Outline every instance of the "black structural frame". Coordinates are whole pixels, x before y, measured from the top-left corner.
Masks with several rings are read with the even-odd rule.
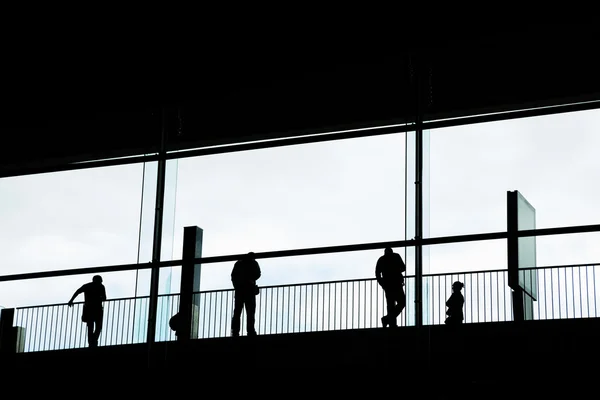
[[[0,282],[88,274],[151,269],[150,302],[147,342],[151,345],[155,340],[155,335],[158,289],[158,280],[160,268],[183,265],[184,263],[203,264],[235,261],[242,255],[236,254],[182,260],[160,261],[166,160],[294,145],[301,144],[415,131],[416,133],[415,239],[286,250],[256,253],[257,259],[380,249],[387,247],[415,247],[415,276],[416,280],[415,295],[415,324],[422,327],[422,247],[427,245],[501,239],[508,239],[508,231],[429,238],[423,238],[423,212],[422,183],[423,153],[423,131],[438,128],[562,113],[600,108],[600,101],[595,101],[525,110],[434,121],[422,121],[421,95],[422,85],[419,72],[422,67],[418,66],[416,70],[415,99],[417,103],[417,111],[413,123],[393,126],[378,126],[320,134],[311,136],[291,137],[266,141],[210,147],[172,152],[166,152],[166,139],[168,135],[168,120],[177,117],[177,108],[163,108],[161,147],[158,153],[140,156],[66,164],[61,166],[15,169],[8,171],[0,171],[0,177],[17,176],[147,162],[158,161],[158,174],[153,243],[152,262],[147,264],[130,264],[88,267],[75,269],[16,274],[0,276]],[[600,224],[517,231],[518,237],[596,232],[600,232]]]

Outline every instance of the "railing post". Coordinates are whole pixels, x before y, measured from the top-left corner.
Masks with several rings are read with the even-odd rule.
[[[513,317],[515,322],[519,322],[524,321],[523,298],[523,293],[518,281],[519,256],[518,241],[518,216],[517,191],[507,191],[507,263],[508,285],[512,290],[512,299]]]
[[[0,310],[0,364],[5,366],[11,362],[9,361],[16,352],[16,328],[13,326],[15,309],[13,308],[5,308]]]
[[[200,291],[201,265],[194,262],[194,258],[202,258],[202,252],[203,230],[196,226],[184,227],[183,246],[182,256],[183,262],[181,274],[179,314],[179,321],[181,321],[181,325],[177,331],[177,341],[185,341],[198,338],[198,314],[200,299],[199,294],[193,294]]]

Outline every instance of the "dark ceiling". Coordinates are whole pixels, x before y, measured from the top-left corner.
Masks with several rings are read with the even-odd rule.
[[[536,25],[516,27],[471,26],[462,29],[428,28],[425,32],[406,28],[395,38],[342,37],[294,38],[271,36],[269,41],[248,39],[232,42],[181,40],[166,42],[150,41],[130,36],[117,42],[41,39],[29,46],[15,40],[4,47],[1,129],[3,141],[0,170],[18,166],[71,161],[138,154],[157,150],[160,140],[160,109],[165,106],[180,110],[182,131],[169,137],[168,148],[177,149],[349,127],[403,121],[415,114],[415,78],[420,77],[423,90],[422,104],[426,120],[600,98],[600,60],[595,53],[600,28],[584,25]]]

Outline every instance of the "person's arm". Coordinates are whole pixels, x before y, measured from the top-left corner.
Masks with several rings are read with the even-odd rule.
[[[258,262],[255,262],[255,267],[256,265],[255,272],[255,281],[259,279],[261,276],[261,270],[259,265]]]
[[[399,255],[400,268],[402,273],[404,273],[406,270],[406,266],[401,256]]]
[[[231,276],[231,280],[234,288],[236,288],[238,285],[239,278],[238,277],[238,262],[236,262],[232,270]]]
[[[105,287],[104,285],[102,286],[101,301],[105,302],[107,298],[106,293]]]
[[[80,288],[76,290],[71,299],[69,300],[68,305],[70,307],[74,306],[73,305],[73,302],[76,297],[83,292],[84,288],[84,286],[81,286]]]
[[[375,275],[378,284],[382,285],[382,273],[381,260],[378,260],[376,264]]]

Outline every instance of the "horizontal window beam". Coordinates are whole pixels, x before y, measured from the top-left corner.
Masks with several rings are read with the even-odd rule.
[[[394,248],[432,245],[503,239],[507,239],[507,232],[493,232],[487,233],[451,236],[430,238],[368,243],[298,249],[274,251],[255,253],[256,259],[278,258],[311,255],[383,249],[387,247]],[[161,268],[183,265],[183,260],[173,260],[156,263],[134,264],[128,264],[48,271],[17,274],[0,276],[0,282],[34,279],[51,278],[65,276],[118,272],[149,269],[157,266]],[[523,237],[532,236],[541,236],[580,233],[600,232],[600,225],[584,225],[580,226],[574,226],[521,231],[518,235]],[[192,262],[199,264],[206,264],[237,261],[243,254],[228,255],[198,258]]]

